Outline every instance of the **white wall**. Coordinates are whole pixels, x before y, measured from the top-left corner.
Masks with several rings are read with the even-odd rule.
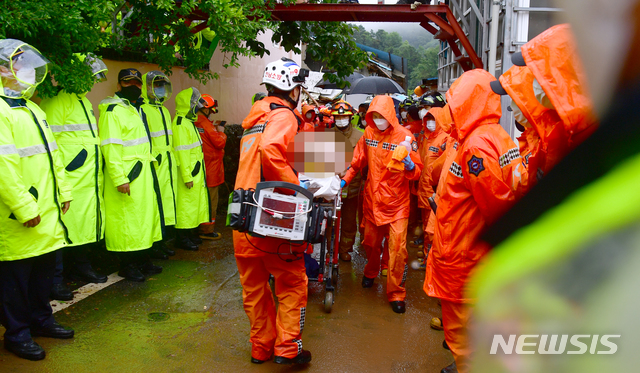
[[[239,61],[240,67],[223,68],[223,64],[228,61],[228,57],[216,50],[210,63],[210,71],[219,73],[220,79],[209,81],[205,86],[187,76],[182,67],[174,67],[170,77],[173,87],[173,96],[165,105],[175,116],[175,104],[174,99],[177,93],[192,86],[196,87],[200,92],[209,94],[219,101],[219,113],[213,116],[212,119],[223,120],[230,124],[240,124],[251,108],[251,98],[256,92],[267,92],[260,84],[264,67],[267,63],[287,56],[300,64],[301,60],[300,55],[285,52],[283,48],[271,42],[271,30],[267,33],[259,36],[258,40],[262,42],[267,46],[271,53],[263,58],[253,58],[241,57]],[[158,66],[153,64],[105,60],[109,69],[107,82],[96,84],[91,92],[87,96],[93,105],[97,117],[99,113],[98,106],[101,100],[108,96],[112,96],[116,89],[118,72],[123,68],[135,68],[144,73],[153,70],[158,70]]]

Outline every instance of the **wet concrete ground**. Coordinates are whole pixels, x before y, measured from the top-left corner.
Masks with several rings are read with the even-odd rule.
[[[324,287],[317,283],[310,283],[306,322],[303,338],[304,348],[312,351],[313,361],[305,367],[282,366],[269,362],[260,365],[250,364],[249,322],[242,308],[242,291],[233,254],[230,229],[219,227],[224,236],[222,240],[204,243],[198,252],[178,251],[177,255],[168,260],[156,262],[164,267],[163,273],[150,278],[144,283],[119,282],[55,314],[57,321],[76,330],[76,336],[73,340],[35,339],[47,352],[46,360],[33,362],[20,359],[0,347],[0,372],[60,373],[65,372],[278,372],[300,371],[319,372],[438,372],[453,361],[450,352],[442,348],[443,332],[429,329],[430,318],[441,315],[436,300],[427,297],[422,289],[424,272],[410,270],[407,280],[407,312],[401,315],[393,313],[386,299],[384,277],[379,277],[372,289],[364,289],[360,286],[365,259],[353,252],[353,262],[340,264],[340,274],[332,312],[328,314],[323,309]],[[410,248],[410,260],[415,259],[416,248]],[[4,331],[0,326],[0,337]]]

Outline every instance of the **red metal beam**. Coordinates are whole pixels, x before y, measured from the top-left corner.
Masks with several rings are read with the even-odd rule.
[[[483,64],[481,59],[479,58],[468,39],[466,37],[462,29],[455,19],[454,15],[448,7],[447,9],[447,19],[452,20],[451,25],[455,32],[456,37],[457,36],[472,62],[475,67],[483,69]]]
[[[277,5],[271,10],[271,14],[280,21],[315,21],[338,22],[390,22],[419,23],[423,21],[426,13],[446,13],[448,7],[443,5],[420,5],[415,10],[411,10],[411,5],[375,5],[353,4],[300,4],[287,7],[283,5]]]
[[[411,9],[412,5],[375,5],[353,4],[300,4],[290,6],[276,5],[271,11],[272,20],[281,21],[310,21],[333,22],[388,22],[417,23],[434,35],[439,31],[452,35],[447,40],[452,47],[452,51],[457,50],[459,54],[453,53],[459,57],[463,55],[454,43],[458,38],[476,69],[484,66],[447,5],[418,5],[415,10]],[[188,17],[193,20],[208,20],[208,14],[197,9]],[[467,71],[470,67],[465,63],[460,64]],[[435,28],[430,22],[436,24],[439,29]],[[441,16],[446,14],[446,19]]]

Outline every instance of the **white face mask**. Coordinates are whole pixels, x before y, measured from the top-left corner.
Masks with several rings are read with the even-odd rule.
[[[435,120],[428,120],[427,123],[427,129],[432,132],[435,131],[436,125],[436,124]]]
[[[34,85],[36,82],[36,72],[34,68],[26,67],[22,68],[16,72],[16,77],[21,83],[25,83],[30,85]]]
[[[423,119],[426,114],[427,114],[428,110],[426,109],[421,109],[419,112],[419,118],[422,119]]]
[[[536,98],[538,102],[544,106],[546,108],[551,109],[555,109],[553,105],[544,91],[537,80],[537,79],[534,78],[533,85],[533,90]]]
[[[405,111],[401,112],[401,116],[403,120],[406,120],[407,116],[407,112],[403,112]]]
[[[527,127],[531,127],[531,126],[528,121],[523,114],[521,110],[515,103],[516,102],[512,102],[510,106],[512,109],[514,115],[514,119],[523,126],[529,128]]]
[[[374,119],[374,122],[376,126],[380,131],[384,131],[385,130],[389,127],[389,123],[386,119],[382,118],[380,119]]]
[[[348,126],[349,124],[349,119],[347,118],[343,118],[339,119],[336,119],[335,122],[336,126],[340,128],[344,128]]]
[[[363,119],[362,122],[363,126],[365,126],[365,128],[367,124],[366,120]]]

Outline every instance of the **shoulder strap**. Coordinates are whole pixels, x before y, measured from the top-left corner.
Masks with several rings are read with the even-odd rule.
[[[274,103],[271,103],[270,106],[270,110],[273,111],[274,111],[278,109],[285,109],[289,110],[293,114],[297,121],[298,125],[298,131],[299,131],[302,125],[302,120],[295,114],[294,110],[287,106]]]

